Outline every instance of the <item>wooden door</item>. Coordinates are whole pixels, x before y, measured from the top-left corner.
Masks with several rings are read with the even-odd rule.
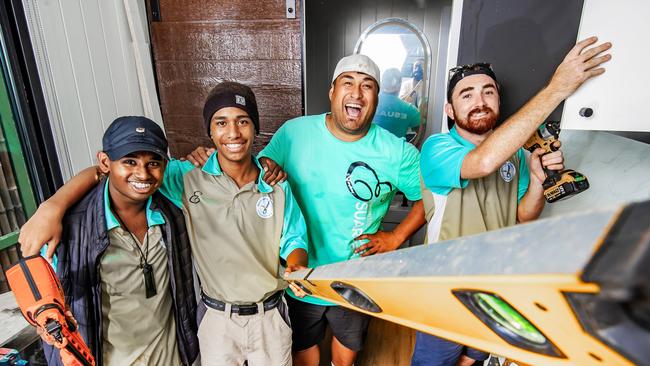
[[[202,113],[204,100],[211,88],[222,80],[233,80],[250,86],[256,95],[260,112],[261,131],[254,144],[254,151],[258,152],[270,139],[273,133],[288,119],[302,115],[301,22],[301,7],[297,6],[296,19],[286,19],[285,0],[252,1],[248,0],[149,0],[150,26],[158,89],[165,129],[169,140],[171,153],[174,157],[184,156],[199,144],[206,146],[212,146],[204,128]]]

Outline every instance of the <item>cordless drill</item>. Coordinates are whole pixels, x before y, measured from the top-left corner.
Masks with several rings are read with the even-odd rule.
[[[63,364],[67,366],[95,366],[95,360],[80,334],[77,328],[76,321],[70,316],[65,303],[63,290],[59,281],[51,266],[43,257],[37,255],[22,259],[15,265],[9,268],[6,272],[7,279],[23,315],[30,324],[40,329],[43,338],[60,350],[60,354]]]
[[[546,178],[543,183],[545,200],[550,203],[567,198],[586,190],[590,187],[586,176],[571,169],[566,169],[559,171],[544,168]],[[549,121],[542,124],[533,134],[528,141],[524,144],[524,148],[531,152],[538,148],[544,149],[546,154],[556,151],[560,148],[554,145],[559,140],[560,126],[560,121]]]

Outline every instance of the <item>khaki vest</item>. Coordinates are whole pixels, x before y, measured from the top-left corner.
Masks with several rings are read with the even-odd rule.
[[[509,163],[516,168],[514,173],[511,177],[501,168],[489,175],[479,179],[471,179],[466,187],[453,189],[445,198],[439,195],[439,199],[444,202],[444,211],[440,224],[438,241],[443,241],[463,236],[471,235],[515,225],[517,221],[518,191],[520,160],[515,153],[502,167]],[[434,216],[436,211],[434,195],[421,181],[425,216],[429,225],[435,225]],[[426,242],[436,241],[434,239],[427,237]],[[428,234],[433,231],[427,230]]]
[[[260,192],[256,183],[252,182],[239,189],[233,179],[223,173],[219,175],[212,175],[195,168],[184,176],[183,209],[202,290],[208,296],[221,301],[237,304],[259,302],[279,290],[286,288],[286,282],[281,279],[279,258],[280,250],[279,245],[284,223],[285,191],[278,185],[273,186],[273,191],[269,193]]]

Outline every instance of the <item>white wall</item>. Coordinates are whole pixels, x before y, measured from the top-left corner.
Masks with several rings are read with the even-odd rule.
[[[105,129],[116,117],[124,115],[144,115],[163,125],[156,91],[151,61],[144,1],[132,0],[23,0],[33,46],[47,105],[62,173],[65,180],[94,162],[96,152],[101,149],[101,138]]]

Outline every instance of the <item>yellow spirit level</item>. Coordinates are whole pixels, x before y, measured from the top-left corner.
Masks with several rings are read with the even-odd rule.
[[[357,259],[293,273],[288,278],[315,296],[364,313],[531,365],[650,365],[650,214],[650,201],[617,208],[596,210],[591,212],[547,219],[478,235]]]

